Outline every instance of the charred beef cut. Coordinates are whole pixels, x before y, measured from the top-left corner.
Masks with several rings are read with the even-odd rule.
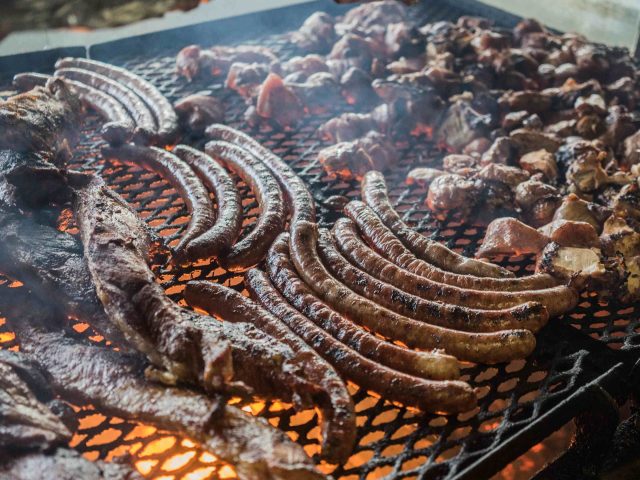
[[[120,347],[126,349],[127,343],[120,332],[106,316],[91,279],[86,262],[82,255],[83,247],[77,238],[58,230],[53,226],[39,223],[35,219],[0,209],[0,238],[3,248],[0,248],[0,271],[23,282],[40,297],[54,300],[54,305],[58,307],[67,315],[87,321],[94,328]]]
[[[0,477],[15,480],[39,480],[45,478],[68,480],[80,478],[90,480],[138,480],[143,478],[128,466],[99,461],[91,462],[64,446],[71,440],[71,432],[76,426],[66,421],[64,414],[66,404],[54,399],[54,394],[49,385],[49,375],[42,367],[24,354],[0,349]],[[53,410],[61,412],[61,418]]]
[[[146,365],[144,359],[136,354],[128,355],[70,338],[61,332],[62,322],[59,317],[51,316],[51,312],[38,299],[24,295],[22,299],[32,307],[25,313],[12,299],[0,298],[0,311],[10,319],[12,326],[21,342],[21,349],[43,367],[55,393],[70,401],[80,404],[91,403],[104,413],[137,420],[188,436],[200,442],[223,459],[235,465],[241,477],[263,480],[296,478],[315,480],[322,478],[300,446],[291,442],[286,435],[261,420],[246,414],[235,407],[225,405],[225,399],[221,397],[208,397],[189,389],[162,386],[145,380],[143,373]],[[51,461],[44,462],[28,458],[18,471],[29,470],[43,471],[41,465],[50,465]],[[79,475],[55,477],[66,479],[103,478]],[[132,480],[139,476],[104,476],[111,480],[128,477]],[[43,476],[26,476],[17,478],[39,479]],[[62,455],[62,463],[66,466],[66,455]],[[9,465],[12,472],[19,464]],[[97,469],[102,463],[92,464]],[[74,459],[73,468],[78,468]]]
[[[39,152],[50,159],[55,159],[60,155],[63,159],[68,158],[69,140],[73,139],[77,131],[79,115],[82,111],[81,103],[78,97],[69,90],[65,83],[57,79],[52,79],[43,87],[37,87],[30,91],[11,97],[5,101],[0,103],[0,149],[10,149],[23,152]]]

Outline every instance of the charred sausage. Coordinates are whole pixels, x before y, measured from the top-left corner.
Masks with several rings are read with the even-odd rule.
[[[256,269],[251,269],[246,277],[251,294],[263,303],[273,314],[277,316],[326,359],[343,375],[368,390],[373,390],[387,399],[432,412],[443,411],[452,413],[466,411],[474,407],[476,403],[476,394],[467,383],[453,380],[441,381],[426,380],[395,371],[368,359],[338,341],[289,305],[269,281],[264,273]]]
[[[188,303],[231,322],[248,322],[287,345],[295,352],[304,381],[294,385],[292,395],[297,394],[296,389],[310,390],[312,398],[320,407],[323,438],[322,445],[322,457],[333,463],[341,463],[347,460],[354,446],[356,434],[356,428],[354,406],[346,386],[332,366],[293,332],[277,317],[240,293],[227,287],[207,281],[194,281],[187,284],[185,291],[185,297]]]
[[[295,224],[298,220],[303,221],[316,222],[315,204],[311,193],[305,184],[292,168],[277,155],[243,132],[221,124],[213,124],[206,129],[206,136],[209,138],[223,140],[237,145],[252,153],[257,158],[263,161],[278,181],[285,194],[291,219],[291,224]]]
[[[336,249],[328,231],[321,230],[319,239],[318,250],[325,265],[331,273],[353,291],[389,309],[407,317],[452,329],[475,332],[488,332],[511,329],[525,329],[536,332],[546,324],[549,315],[546,310],[540,303],[530,302],[508,309],[498,310],[480,310],[426,300],[403,291],[360,270],[347,261]]]
[[[550,275],[540,274],[517,278],[483,278],[446,272],[418,258],[410,252],[394,234],[389,230],[372,210],[360,201],[351,201],[345,208],[345,212],[357,225],[363,237],[371,247],[401,267],[435,281],[464,288],[484,290],[509,291],[536,290],[555,286],[559,283]]]
[[[69,68],[78,68],[94,72],[114,80],[133,91],[146,104],[153,114],[158,126],[155,139],[161,144],[170,143],[175,140],[178,129],[178,117],[171,104],[163,94],[151,83],[139,76],[122,68],[94,60],[79,58],[62,58],[56,64],[56,69]]]
[[[361,182],[361,192],[362,200],[380,217],[383,222],[405,245],[415,256],[445,271],[465,275],[471,275],[479,277],[504,278],[514,277],[513,273],[506,269],[496,265],[465,257],[451,250],[445,246],[418,233],[409,227],[401,218],[393,207],[389,199],[383,174],[378,171],[369,171],[364,176]]]
[[[71,68],[65,68],[57,70],[54,75],[67,79],[76,81],[85,84],[113,97],[123,104],[127,111],[134,120],[136,124],[136,140],[142,142],[146,142],[150,141],[157,130],[157,125],[152,113],[145,103],[131,90],[117,82],[109,78],[94,72],[81,69]]]
[[[289,303],[297,309],[317,326],[350,348],[372,361],[413,376],[438,380],[459,378],[460,374],[458,363],[454,357],[437,352],[422,352],[408,349],[383,340],[356,326],[353,322],[334,311],[314,294],[312,289],[300,279],[289,257],[288,234],[281,234],[271,247],[266,260],[266,267],[272,282]]]
[[[319,258],[316,249],[318,234],[317,225],[307,222],[300,222],[291,229],[290,248],[293,261],[299,274],[324,301],[353,320],[375,332],[402,342],[411,347],[426,349],[440,348],[459,359],[484,363],[497,363],[525,357],[530,354],[535,346],[535,337],[529,330],[508,330],[491,333],[475,333],[461,332],[423,323],[397,314],[353,292],[329,274]]]
[[[178,244],[174,249],[177,261],[191,260],[186,254],[186,249],[190,242],[209,230],[214,225],[215,217],[211,201],[206,189],[189,165],[173,154],[163,149],[152,147],[146,147],[131,145],[124,145],[120,147],[104,149],[103,153],[106,157],[113,158],[125,162],[140,165],[159,174],[172,184],[178,191],[183,199],[191,215],[188,225]]]
[[[214,193],[217,204],[217,220],[213,226],[187,244],[185,248],[185,257],[192,259],[197,259],[218,256],[228,251],[240,235],[242,224],[242,210],[240,197],[235,183],[226,170],[208,155],[185,145],[179,145],[174,148],[173,153],[190,166],[209,190]]]
[[[252,154],[245,149],[223,141],[211,141],[206,144],[205,151],[215,159],[226,165],[237,174],[251,189],[261,210],[257,221],[251,232],[234,245],[228,253],[219,259],[220,265],[229,270],[241,270],[256,264],[263,259],[271,243],[284,228],[284,204],[281,190],[276,180],[266,166]]]
[[[428,300],[441,301],[456,305],[487,310],[493,310],[513,307],[531,301],[544,305],[551,318],[574,308],[578,300],[578,295],[573,289],[563,286],[554,287],[549,289],[525,292],[499,292],[462,289],[451,285],[447,285],[437,282],[403,269],[383,257],[367,246],[359,236],[355,225],[347,219],[337,221],[334,227],[334,234],[338,248],[348,260],[362,270],[372,273],[375,277],[396,287],[403,291]]]

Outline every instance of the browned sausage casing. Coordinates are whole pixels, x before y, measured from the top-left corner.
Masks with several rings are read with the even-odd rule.
[[[187,260],[185,256],[185,249],[190,242],[201,235],[213,226],[215,219],[212,204],[206,189],[189,165],[173,154],[163,149],[152,147],[146,147],[131,145],[124,145],[120,147],[104,149],[104,155],[125,162],[137,164],[158,173],[171,183],[179,192],[185,203],[191,215],[187,228],[175,249],[176,259],[180,261]]]
[[[470,289],[504,291],[518,291],[542,289],[556,286],[559,282],[550,275],[538,274],[517,278],[484,278],[467,275],[461,275],[443,271],[426,262],[415,257],[382,222],[378,216],[367,206],[359,201],[351,201],[345,208],[345,212],[357,225],[363,237],[371,247],[401,267],[437,282]]]
[[[450,304],[485,310],[493,310],[514,307],[530,301],[542,304],[547,310],[550,317],[556,316],[574,308],[578,300],[578,295],[572,288],[560,286],[542,290],[536,290],[528,292],[499,292],[464,289],[436,282],[403,269],[380,255],[365,244],[360,237],[354,224],[349,219],[340,219],[334,226],[334,235],[338,248],[351,263],[363,270],[371,273],[377,278],[396,287],[401,290],[428,300],[445,301]]]
[[[403,291],[360,270],[347,261],[336,249],[328,231],[321,229],[318,248],[321,258],[331,273],[353,291],[399,314],[418,320],[452,329],[476,332],[491,332],[510,329],[525,329],[536,332],[547,323],[548,313],[540,303],[530,302],[508,309],[498,310],[480,310],[426,300]]]
[[[252,153],[257,158],[263,161],[276,178],[284,191],[286,196],[292,224],[299,220],[316,222],[315,205],[312,194],[302,180],[289,165],[278,156],[245,133],[227,126],[219,124],[209,125],[205,134],[209,138],[223,140],[237,145]]]
[[[152,113],[145,103],[132,91],[126,87],[111,79],[97,73],[86,70],[75,68],[63,68],[56,71],[54,75],[86,84],[113,97],[123,104],[126,109],[136,123],[136,140],[143,142],[151,141],[157,130],[157,125]]]
[[[476,406],[476,394],[467,383],[453,380],[441,381],[426,380],[395,371],[369,360],[338,341],[310,321],[303,315],[287,304],[285,300],[271,284],[264,273],[253,268],[247,274],[246,278],[252,294],[315,349],[338,369],[341,374],[368,390],[375,391],[388,400],[395,401],[431,412],[445,411],[451,413],[466,411]]]
[[[176,139],[178,128],[178,119],[172,105],[162,93],[152,84],[141,77],[125,69],[109,64],[93,60],[81,58],[62,58],[56,64],[56,68],[77,68],[95,72],[118,82],[133,91],[148,107],[152,112],[157,122],[158,128],[155,136],[157,141],[162,144],[169,143]]]
[[[362,199],[381,219],[384,223],[404,244],[417,257],[445,271],[465,275],[471,275],[480,277],[503,278],[515,277],[513,273],[506,269],[496,265],[465,257],[451,250],[441,243],[432,240],[416,232],[405,223],[394,209],[389,199],[383,173],[376,171],[369,171],[364,176],[361,182],[361,193]]]
[[[251,232],[234,245],[227,254],[219,259],[220,265],[229,270],[242,270],[254,265],[262,260],[272,242],[284,228],[285,216],[282,192],[276,180],[264,164],[248,151],[242,148],[224,141],[211,141],[206,144],[205,151],[215,159],[225,164],[239,176],[251,189],[261,210],[258,219]]]
[[[218,256],[228,251],[240,235],[242,224],[242,210],[240,196],[234,181],[225,169],[208,155],[185,145],[177,145],[172,152],[190,166],[209,190],[214,193],[217,206],[217,220],[213,226],[187,244],[185,250],[186,258],[197,259]]]
[[[185,291],[185,297],[188,303],[231,322],[248,322],[287,345],[295,352],[299,370],[297,375],[291,375],[292,379],[301,379],[292,383],[292,390],[289,394],[289,399],[301,394],[310,395],[320,408],[323,437],[322,448],[323,458],[335,463],[345,462],[355,445],[356,429],[354,406],[346,386],[332,366],[328,363],[274,315],[238,292],[222,285],[206,281],[194,281],[187,284]]]
[[[422,352],[405,348],[383,340],[363,329],[357,327],[353,322],[334,311],[317,297],[310,288],[300,279],[289,257],[289,234],[282,233],[270,248],[266,261],[268,272],[271,280],[282,295],[296,308],[317,326],[366,358],[395,370],[419,377],[439,380],[459,378],[460,374],[458,362],[454,357],[438,352]]]
[[[322,299],[334,308],[364,326],[389,338],[401,341],[411,347],[426,349],[439,348],[460,359],[482,363],[497,363],[525,357],[533,351],[536,342],[533,334],[527,330],[508,330],[492,333],[475,333],[461,332],[423,323],[400,315],[358,295],[339,282],[329,274],[321,262],[316,251],[318,232],[316,225],[308,222],[300,222],[291,229],[290,248],[292,259],[300,275],[316,292]]]

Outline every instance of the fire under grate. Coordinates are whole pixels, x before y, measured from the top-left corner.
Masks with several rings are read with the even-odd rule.
[[[474,411],[454,416],[430,415],[398,406],[350,384],[358,416],[358,446],[345,466],[319,465],[322,470],[338,479],[409,478],[479,478],[473,472],[493,473],[579,413],[578,400],[584,386],[609,370],[616,363],[609,354],[603,358],[587,351],[595,345],[590,336],[613,347],[633,351],[640,343],[640,323],[633,307],[600,303],[590,294],[585,294],[581,305],[565,318],[556,320],[539,334],[537,350],[528,359],[495,366],[466,365],[462,377],[479,390],[479,405]],[[117,52],[133,51],[122,44],[108,55],[94,55],[99,59],[123,66],[155,83],[171,101],[204,89],[221,98],[227,108],[227,123],[249,133],[290,163],[312,189],[322,225],[329,227],[341,215],[325,203],[333,195],[359,198],[358,184],[329,180],[314,156],[323,145],[314,132],[320,124],[339,113],[353,109],[350,105],[306,118],[295,130],[283,132],[265,126],[251,130],[242,119],[246,106],[239,97],[222,89],[222,80],[188,83],[174,75],[174,56],[181,47],[195,41],[186,28],[182,41],[164,49],[162,55],[125,55]],[[202,451],[195,442],[140,424],[102,415],[90,406],[75,406],[81,424],[70,445],[92,459],[108,459],[128,453],[139,471],[149,478],[172,479],[236,478],[232,468],[216,460],[215,453]],[[96,134],[97,118],[88,118],[72,167],[97,172],[135,207],[143,218],[170,244],[176,244],[187,222],[187,211],[178,193],[157,175],[137,167],[104,161],[98,152],[105,145]],[[408,143],[397,145],[402,159],[398,166],[386,174],[392,200],[405,219],[422,232],[470,256],[485,233],[482,225],[464,224],[455,218],[437,219],[424,206],[425,190],[405,187],[404,180],[408,171],[415,166],[436,164],[442,154],[425,139],[413,139]],[[319,449],[319,430],[315,411],[296,412],[288,404],[255,399],[240,406],[249,413],[262,416],[304,446],[308,454],[317,456]],[[156,267],[156,274],[170,296],[184,306],[182,291],[187,280],[209,279],[243,291],[242,276],[222,269],[214,262],[205,261],[189,266]],[[283,59],[300,53],[282,34],[252,40],[276,50]],[[459,16],[463,11],[444,7],[437,2],[415,13],[431,21]],[[529,257],[501,258],[500,263],[518,274],[531,273],[534,264]],[[0,320],[0,348],[15,348],[19,343],[4,320]],[[258,208],[243,185],[246,230],[250,230]],[[76,333],[106,344],[86,323],[73,326]],[[3,278],[0,294],[7,294],[10,288],[20,288],[20,284]],[[566,324],[575,325],[584,335],[565,335]],[[287,28],[295,28],[305,18],[305,14]],[[201,147],[200,140],[188,143]],[[216,42],[201,40],[205,46]],[[616,379],[617,371],[607,373]]]

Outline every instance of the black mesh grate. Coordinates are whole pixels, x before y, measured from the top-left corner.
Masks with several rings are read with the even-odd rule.
[[[606,365],[596,365],[581,345],[559,340],[548,327],[541,333],[535,353],[529,359],[498,366],[465,366],[462,377],[478,389],[480,401],[476,410],[456,416],[428,415],[394,405],[350,384],[358,412],[359,442],[352,456],[344,466],[321,465],[322,470],[340,479],[401,478],[452,478],[470,465],[482,459],[495,462],[496,471],[510,458],[484,458],[500,445],[523,429],[532,425],[554,406],[566,399],[582,385],[606,369]],[[309,117],[295,130],[281,132],[266,126],[252,130],[242,121],[245,106],[240,98],[224,90],[220,80],[188,84],[175,75],[173,67],[176,50],[191,41],[186,40],[158,56],[120,54],[100,59],[124,66],[152,81],[173,101],[193,92],[208,90],[223,100],[227,108],[227,123],[248,132],[291,164],[311,188],[318,204],[321,223],[330,227],[339,214],[324,204],[331,195],[359,197],[358,184],[328,180],[314,155],[324,145],[315,135],[316,128],[326,120],[352,107],[340,107],[321,115]],[[138,469],[148,477],[165,479],[234,478],[233,470],[190,441],[137,423],[106,417],[88,406],[76,407],[81,423],[71,445],[93,459],[129,453]],[[73,167],[96,171],[116,190],[123,195],[169,244],[177,242],[187,221],[187,211],[178,194],[157,175],[137,167],[104,161],[98,153],[104,144],[95,133],[96,119],[89,119],[73,162]],[[391,196],[406,220],[424,232],[465,254],[472,254],[484,233],[483,226],[464,224],[455,219],[435,219],[424,206],[425,191],[404,186],[404,178],[411,167],[437,164],[441,155],[430,142],[414,139],[409,143],[397,145],[402,154],[400,164],[386,175]],[[640,328],[633,308],[599,304],[592,296],[586,295],[574,314],[557,321],[578,326],[581,331],[609,344],[630,348],[636,346]],[[310,455],[316,455],[319,449],[317,417],[313,411],[295,412],[288,404],[256,400],[241,406],[253,414],[264,416],[304,446]],[[204,261],[190,266],[156,266],[157,275],[171,297],[184,306],[182,291],[186,282],[198,278],[206,278],[243,290],[242,276],[222,269],[214,262]],[[300,52],[281,35],[255,40],[278,51],[285,58]],[[434,1],[427,12],[418,10],[417,15],[434,20],[457,17],[461,12]],[[500,259],[501,264],[520,274],[529,273],[533,267],[530,257]],[[0,321],[0,348],[16,347],[17,341],[4,321]],[[256,205],[244,185],[246,228],[250,228],[256,212]],[[74,330],[97,341],[105,341],[85,324],[77,324]],[[3,278],[2,292],[20,285]]]

